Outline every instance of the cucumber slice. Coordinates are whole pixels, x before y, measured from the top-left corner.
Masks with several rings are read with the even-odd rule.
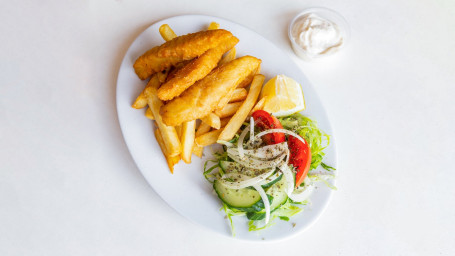
[[[270,207],[272,211],[278,208],[282,205],[287,201],[288,197],[285,190],[286,188],[286,184],[284,179],[280,179],[280,180],[270,187],[266,192],[266,194],[270,195],[274,198]]]
[[[238,208],[250,208],[254,206],[257,202],[261,200],[261,196],[256,190],[247,188],[239,189],[231,189],[224,186],[220,181],[216,180],[213,186],[219,198],[226,204],[231,207]]]
[[[236,162],[226,161],[219,161],[219,165],[224,173],[241,173],[245,175],[252,176],[256,176],[261,174],[270,170],[270,169],[260,169],[247,168]]]
[[[269,188],[270,187],[282,179],[283,175],[284,174],[280,174],[278,177],[271,181],[261,186],[265,189]]]
[[[233,171],[240,170],[242,168],[239,164],[235,162],[225,161],[220,161],[219,164],[222,170],[226,173],[233,172]]]
[[[278,209],[284,204],[285,204],[288,198],[288,197],[285,191],[285,182],[284,178],[282,178],[278,181],[267,190],[266,193],[269,198],[274,198],[271,202],[270,208],[272,212]],[[251,220],[261,220],[265,218],[265,212],[262,208],[260,211],[250,212],[247,213],[247,218]]]

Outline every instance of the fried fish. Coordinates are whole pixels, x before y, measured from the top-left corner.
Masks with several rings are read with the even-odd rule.
[[[158,93],[158,97],[162,100],[166,101],[171,100],[179,95],[197,81],[203,78],[207,75],[216,67],[218,63],[221,59],[224,53],[228,51],[238,43],[238,39],[234,37],[230,39],[225,41],[225,43],[215,48],[210,49],[200,56],[191,61],[182,68],[175,73],[172,79],[169,80],[159,88]]]
[[[154,47],[145,53],[136,60],[133,66],[135,71],[139,78],[143,80],[154,74],[185,60],[189,60],[202,55],[208,50],[230,42],[233,40],[239,40],[231,34],[231,32],[222,29],[212,30],[202,31],[177,37],[159,46]]]
[[[224,96],[232,91],[246,79],[259,70],[260,66],[261,60],[251,56],[244,56],[224,64],[216,68],[205,77],[194,84],[180,95],[161,107],[160,113],[165,124],[169,126],[176,126],[184,122],[201,118],[214,111],[217,107],[218,103]]]

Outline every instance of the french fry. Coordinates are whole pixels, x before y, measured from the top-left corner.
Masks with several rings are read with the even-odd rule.
[[[220,66],[226,63],[231,61],[236,58],[236,48],[234,47],[219,61],[218,65]]]
[[[132,106],[132,107],[136,109],[140,109],[143,108],[147,106],[147,98],[145,94],[145,91],[148,85],[147,83],[147,85],[144,89],[139,95],[136,99]],[[169,72],[169,69],[167,69],[160,72],[158,72],[157,75],[160,82],[161,83],[163,83],[166,79]]]
[[[195,130],[196,120],[192,120],[194,121],[189,121],[182,124],[182,136],[181,134],[182,151],[181,156],[183,161],[186,163],[191,163],[191,156],[195,139]]]
[[[214,113],[221,118],[232,116],[240,107],[243,103],[243,101],[239,102],[236,102],[227,104],[224,108],[220,110],[216,110]]]
[[[256,102],[260,92],[262,88],[262,85],[266,77],[262,75],[256,75],[254,78],[250,88],[249,93],[246,99],[238,110],[234,115],[229,122],[222,131],[219,137],[218,136],[218,140],[227,141],[231,140],[237,132],[247,117]]]
[[[164,24],[160,26],[159,31],[162,37],[165,41],[169,41],[176,37],[178,37],[177,36],[173,30],[172,30],[168,24]]]
[[[148,104],[152,112],[156,122],[161,132],[162,137],[168,153],[169,153],[169,156],[175,156],[180,154],[181,150],[181,144],[177,133],[174,127],[168,126],[163,123],[159,112],[163,102],[158,98],[157,93],[157,89],[160,84],[159,79],[157,75],[153,75],[150,79],[147,86],[145,90],[145,95],[147,98]]]
[[[207,146],[217,143],[216,142],[223,129],[219,129],[221,130],[214,130],[210,132],[204,134],[196,138],[195,141],[196,145],[204,147]]]
[[[243,89],[242,88],[246,87],[250,84],[253,79],[253,78],[256,73],[257,72],[253,72],[253,73],[243,80],[237,87],[238,88],[233,88],[230,91],[226,92],[225,96],[219,101],[216,107],[216,110],[220,110],[224,108],[231,100],[231,97],[232,99],[236,89]]]
[[[173,173],[174,169],[174,165],[178,163],[180,160],[180,155],[174,156],[169,156],[168,152],[167,152],[165,144],[160,131],[161,130],[157,129],[155,131],[155,136],[158,143],[166,159],[167,163],[171,173]]]
[[[156,120],[155,119],[153,115],[153,113],[150,108],[147,108],[145,112],[145,116],[150,119],[152,120]]]
[[[202,158],[203,151],[203,147],[196,144],[193,147],[193,154],[194,154],[200,158]]]
[[[194,136],[198,137],[210,131],[211,127],[211,126],[203,122],[202,121],[198,128],[196,132],[196,135]]]
[[[162,71],[157,73],[158,78],[161,84],[165,82],[169,73],[170,69],[166,69]]]
[[[238,88],[242,88],[246,87],[251,84],[251,83],[253,79],[256,74],[259,74],[260,70],[260,65],[259,65],[256,71],[252,73],[240,83],[237,87]]]
[[[219,24],[215,22],[211,22],[208,27],[208,30],[215,30],[220,28],[220,25]]]
[[[231,117],[224,117],[226,118],[222,118],[220,121],[221,125],[221,127],[225,127],[229,121],[230,121]]]
[[[248,93],[246,89],[242,88],[236,88],[234,91],[232,96],[229,102],[231,103],[233,102],[242,101],[246,99]]]
[[[202,118],[201,119],[202,122],[207,124],[216,129],[219,129],[220,127],[220,117],[213,113],[210,113],[210,114]]]
[[[222,97],[218,103],[215,109],[216,110],[222,110],[229,102],[232,97],[233,94],[235,90],[235,88],[232,88],[232,90],[226,92],[225,96]]]
[[[250,116],[257,110],[262,110],[264,106],[266,99],[266,97],[263,98],[256,103],[256,104],[250,112],[249,115]]]
[[[179,126],[175,126],[175,128],[179,138],[181,139],[182,131],[182,125],[177,125]]]
[[[132,105],[133,108],[138,109],[139,109],[143,108],[147,106],[147,97],[146,99],[145,95],[143,90],[136,99]]]

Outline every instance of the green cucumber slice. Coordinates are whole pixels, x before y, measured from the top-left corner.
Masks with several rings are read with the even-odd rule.
[[[274,199],[270,207],[272,211],[279,208],[282,205],[287,202],[288,197],[286,191],[286,184],[284,179],[280,179],[266,191],[266,194],[271,195]]]
[[[257,202],[261,200],[261,196],[256,190],[248,188],[238,189],[231,189],[225,186],[220,182],[216,180],[213,186],[219,198],[226,204],[231,207],[238,208],[249,208],[254,206]]]

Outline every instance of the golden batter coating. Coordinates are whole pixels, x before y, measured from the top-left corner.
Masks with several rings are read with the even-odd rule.
[[[225,42],[225,43],[215,48],[210,49],[200,56],[194,59],[187,64],[181,69],[174,74],[173,78],[169,80],[159,88],[158,93],[158,97],[162,100],[166,101],[171,100],[179,95],[197,81],[205,77],[215,68],[222,57],[224,53],[225,53],[237,44],[238,38],[233,37]]]
[[[136,60],[133,66],[138,77],[143,80],[154,74],[172,66],[182,61],[192,59],[201,55],[208,50],[227,43],[234,38],[238,41],[230,32],[222,29],[212,30],[202,31],[177,37],[159,46],[154,47],[145,53]]]
[[[256,73],[260,66],[261,60],[251,56],[245,56],[231,61],[216,68],[208,75],[204,78],[198,81],[192,86],[186,90],[180,95],[161,107],[160,113],[165,124],[169,126],[176,126],[184,122],[194,120],[205,116],[215,110],[219,101],[229,92],[233,90],[245,79],[253,73]]]

